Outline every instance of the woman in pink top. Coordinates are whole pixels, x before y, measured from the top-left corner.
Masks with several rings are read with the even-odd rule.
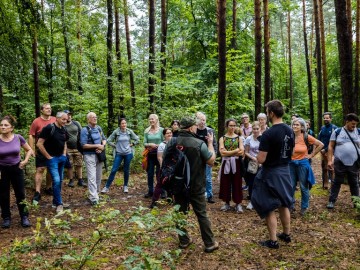
[[[24,178],[24,174],[23,170],[29,160],[30,156],[34,156],[33,150],[21,135],[13,133],[16,122],[12,116],[6,116],[1,119],[0,126],[0,169],[1,173],[0,186],[0,205],[2,214],[1,215],[3,219],[2,228],[9,228],[11,224],[10,199],[10,182],[13,187],[21,219],[21,225],[24,227],[30,227],[31,225],[28,219],[28,213],[24,203],[25,197]],[[22,147],[26,153],[25,159],[21,161],[20,151]]]

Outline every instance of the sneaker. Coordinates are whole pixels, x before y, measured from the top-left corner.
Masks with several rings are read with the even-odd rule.
[[[87,185],[84,181],[83,179],[79,179],[78,182],[78,186],[87,187]]]
[[[277,237],[281,240],[287,243],[290,243],[291,242],[291,238],[290,235],[283,233],[279,234],[277,234]]]
[[[300,212],[300,215],[303,216],[304,216],[307,210],[306,208],[302,208]]]
[[[238,213],[243,213],[243,209],[241,205],[239,204],[237,204],[235,208],[235,211]]]
[[[244,191],[248,190],[248,186],[247,185],[243,185],[245,186],[242,186],[242,190],[246,190]]]
[[[128,187],[126,186],[124,186],[123,191],[124,193],[128,193]]]
[[[36,191],[33,197],[33,198],[32,202],[33,200],[33,205],[37,205],[39,202],[41,198],[41,194],[40,193]]]
[[[326,207],[328,208],[326,209],[333,209],[334,207],[334,202],[329,202]]]
[[[253,206],[251,202],[249,202],[246,208],[248,210],[253,210]]]
[[[265,241],[260,241],[259,244],[264,247],[267,247],[273,249],[278,249],[279,247],[279,245],[277,241],[267,240]]]
[[[53,195],[53,191],[51,187],[47,188],[45,188],[45,193],[48,195],[52,196]]]
[[[210,203],[215,203],[215,202],[212,196],[208,198],[207,197],[207,202]]]
[[[68,184],[68,187],[74,187],[75,186],[74,182],[75,181],[71,179]]]
[[[152,198],[153,194],[151,193],[146,193],[144,196],[144,198]]]
[[[209,247],[205,247],[204,251],[207,253],[211,253],[219,248],[219,244],[220,243],[216,242],[211,246]]]
[[[63,208],[69,208],[70,206],[70,204],[64,203],[62,204]],[[52,203],[52,208],[57,208],[57,205],[53,204]]]
[[[11,219],[9,216],[8,218],[4,218],[3,221],[2,225],[0,226],[3,228],[7,228],[5,229],[10,228],[11,223]]]
[[[227,204],[223,205],[220,209],[221,211],[225,211],[225,212],[230,210],[231,208],[229,204]]]
[[[95,206],[99,204],[100,203],[96,200],[92,201],[90,201],[90,204],[93,206]]]
[[[21,219],[21,226],[25,228],[28,227],[32,226],[31,225],[29,220],[27,216],[23,216]]]
[[[105,186],[101,191],[101,193],[109,193],[109,188],[108,188]]]
[[[187,243],[179,243],[179,248],[181,249],[185,249],[191,245],[192,244],[192,240],[191,237]]]
[[[58,205],[56,208],[56,213],[60,213],[63,212],[63,207],[64,209],[63,205]]]
[[[157,205],[156,201],[154,201],[150,204],[149,208],[152,209],[156,206],[157,206]]]

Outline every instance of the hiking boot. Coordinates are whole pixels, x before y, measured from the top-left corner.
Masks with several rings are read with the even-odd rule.
[[[52,196],[53,195],[53,191],[51,187],[47,188],[45,188],[45,193],[48,195]]]
[[[251,202],[249,202],[246,208],[248,210],[253,210],[253,206]]]
[[[128,193],[128,187],[126,186],[124,186],[123,191],[124,193]]]
[[[56,208],[56,212],[57,214],[63,212],[64,209],[63,205],[58,205]]]
[[[207,198],[207,202],[213,204],[211,203],[215,203],[215,202],[212,196]]]
[[[84,181],[83,179],[79,179],[78,182],[78,186],[87,187],[87,185]]]
[[[149,208],[152,209],[156,206],[157,206],[157,205],[156,201],[154,201],[150,204]]]
[[[264,247],[267,247],[273,249],[278,249],[279,247],[279,245],[277,241],[267,240],[265,241],[260,241],[259,244]]]
[[[220,209],[221,211],[225,211],[225,212],[230,210],[231,209],[230,205],[226,203],[226,204],[221,207]]]
[[[187,243],[179,243],[179,248],[181,249],[185,249],[191,245],[193,241],[192,241],[191,237]]]
[[[75,180],[70,179],[69,184],[68,182],[68,187],[74,187],[75,186],[74,181]]]
[[[326,207],[328,208],[326,209],[333,209],[334,207],[334,202],[329,202]]]
[[[39,202],[41,198],[41,194],[40,193],[36,191],[33,197],[32,203],[34,204],[32,205],[37,205]]]
[[[103,194],[108,193],[109,193],[109,188],[105,187],[101,190],[101,193],[105,193]]]
[[[11,219],[9,216],[8,218],[4,218],[3,221],[2,225],[1,226],[2,228],[6,228],[6,229],[10,228],[11,223]]]
[[[290,243],[291,242],[291,238],[290,235],[286,234],[284,232],[280,234],[277,234],[277,237],[281,240],[287,243]]]
[[[307,211],[307,209],[306,208],[302,208],[300,212],[300,215],[303,216],[304,216]]]
[[[235,208],[235,211],[238,213],[243,213],[243,209],[241,205],[239,204],[237,204]]]
[[[63,208],[69,208],[70,206],[70,204],[65,203],[61,204],[63,205]],[[52,203],[52,208],[57,208],[57,205],[53,204]]]
[[[30,222],[27,216],[23,216],[22,218],[21,216],[21,226],[25,228],[28,227],[32,226],[31,225]]]
[[[220,243],[216,242],[211,246],[209,247],[205,247],[204,251],[207,253],[211,253],[219,248],[219,244]]]

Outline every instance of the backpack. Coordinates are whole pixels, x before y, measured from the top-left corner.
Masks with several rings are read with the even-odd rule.
[[[190,192],[190,167],[188,159],[184,153],[184,147],[177,144],[177,138],[172,138],[168,144],[165,157],[164,157],[160,171],[160,179],[163,189],[164,189],[171,194],[176,195],[182,195],[186,198],[189,198]]]
[[[335,142],[337,138],[341,131],[342,127],[341,128],[337,128],[335,131]],[[360,128],[357,128],[358,134],[360,137]]]

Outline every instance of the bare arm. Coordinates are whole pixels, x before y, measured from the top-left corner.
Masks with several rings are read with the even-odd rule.
[[[35,137],[33,135],[29,135],[29,140],[28,138],[29,143],[28,143],[30,147],[30,148],[35,149]]]
[[[39,139],[36,145],[41,153],[42,153],[45,158],[50,159],[52,158],[46,150],[44,146],[45,139],[43,138],[39,138]]]
[[[328,169],[332,171],[333,169],[334,171],[333,162],[333,158],[335,143],[335,141],[330,141],[328,147],[327,157],[328,159]]]
[[[257,158],[250,155],[249,150],[250,152],[250,145],[246,145],[245,148],[245,156],[249,158],[249,159],[257,162]]]
[[[314,144],[313,144],[315,147],[312,152],[312,154],[311,152],[308,156],[308,158],[312,158],[317,154],[323,149],[324,145],[321,141],[317,140],[316,140]]]
[[[22,147],[25,151],[26,153],[25,158],[24,160],[20,162],[19,167],[20,169],[24,169],[24,168],[28,162],[31,156],[35,156],[34,152],[31,147],[30,147],[28,143],[25,143]]]
[[[213,140],[214,138],[212,133],[210,134],[208,134],[208,141],[207,139],[208,148],[212,155],[211,156],[206,162],[209,166],[213,166],[214,164],[215,159],[216,157],[214,148],[213,144]]]
[[[258,155],[257,156],[257,160],[259,164],[263,164],[265,161],[268,153],[266,152],[260,151]]]
[[[226,150],[224,146],[224,141],[222,136],[219,140],[219,151],[222,157],[236,156],[234,155],[238,156],[239,151],[240,153],[240,148],[237,148],[233,150],[229,151]]]

